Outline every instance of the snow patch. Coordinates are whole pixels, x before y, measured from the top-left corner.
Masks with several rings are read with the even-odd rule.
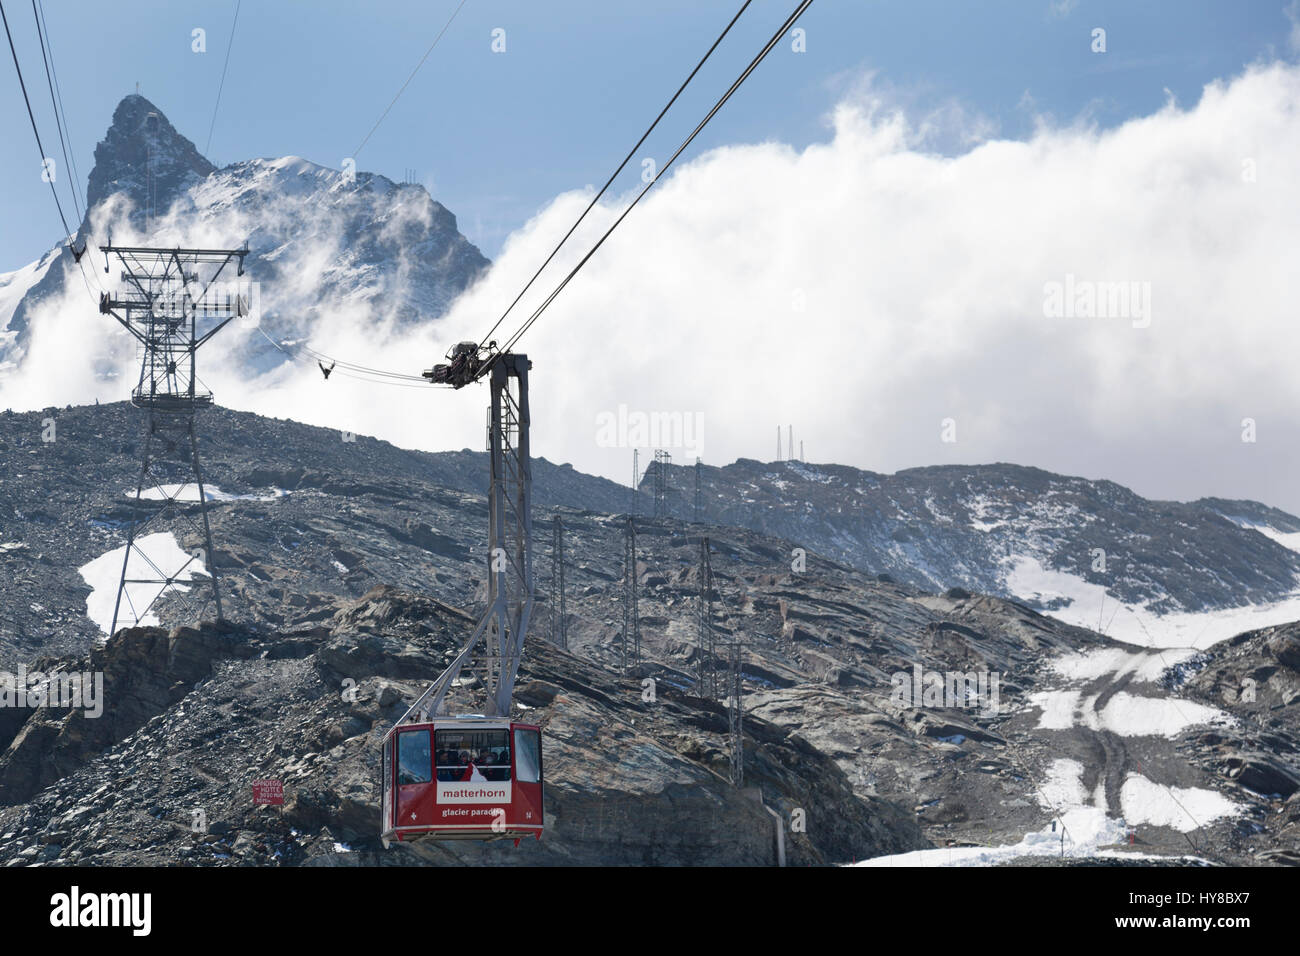
[[[1293,551],[1300,552],[1300,532],[1282,532],[1268,525],[1256,524],[1244,521],[1236,521],[1242,527],[1260,533]]]
[[[181,549],[170,532],[160,532],[138,538],[126,569],[126,578],[166,576],[179,581],[193,580],[195,574],[208,576],[203,563],[197,558]],[[79,568],[79,573],[93,590],[87,598],[87,615],[105,634],[109,634],[127,547],[123,545],[96,558]],[[144,609],[166,590],[188,591],[184,585],[145,584],[128,584],[119,613],[119,624],[126,626],[133,624],[144,626],[161,624],[152,610],[142,618],[137,618],[135,609]]]
[[[1107,635],[1124,643],[1140,647],[1202,650],[1214,644],[1247,631],[1300,620],[1300,593],[1276,602],[1218,609],[1206,612],[1177,612],[1161,615],[1148,610],[1142,605],[1120,604],[1101,587],[1070,573],[1046,569],[1035,558],[1014,554],[1009,558],[1004,583],[1007,590],[1021,600],[1046,604],[1062,598],[1069,602],[1065,607],[1044,613],[1068,624],[1096,630],[1099,611],[1110,621],[1106,628]]]
[[[1068,680],[1090,681],[1111,673],[1117,678],[1129,676],[1136,682],[1152,683],[1158,681],[1166,670],[1195,656],[1195,651],[1187,648],[1173,649],[1151,652],[1132,652],[1124,648],[1115,647],[1065,654],[1051,661],[1051,668]]]
[[[1080,692],[1076,690],[1054,690],[1033,693],[1029,698],[1029,703],[1042,709],[1038,729],[1066,730],[1076,725],[1074,716],[1079,707]]]
[[[965,504],[971,513],[970,527],[975,530],[987,533],[1011,523],[1001,518],[991,521],[986,520],[991,510],[995,505],[1002,508],[1006,507],[1004,503],[994,501],[985,495],[978,495],[969,499]]]
[[[1099,712],[1095,710],[1096,694],[1083,700],[1080,690],[1063,689],[1036,692],[1029,697],[1030,704],[1042,709],[1037,729],[1054,730],[1067,730],[1075,726],[1082,726],[1095,731],[1109,731],[1125,737],[1154,736],[1173,737],[1188,727],[1198,725],[1230,725],[1233,721],[1227,714],[1214,708],[1174,698],[1150,698],[1133,696],[1125,692],[1116,693]],[[1075,713],[1081,713],[1081,719],[1076,722]]]
[[[196,483],[183,484],[173,483],[142,489],[140,498],[146,500],[174,500],[180,502],[199,502],[199,489]],[[207,501],[233,501],[240,500],[267,501],[286,496],[291,492],[284,489],[273,488],[270,495],[247,494],[243,495],[224,492],[217,485],[205,484],[203,490]],[[135,491],[129,489],[124,493],[129,497],[135,498]]]
[[[1124,823],[1108,819],[1103,809],[1082,806],[1069,809],[1060,816],[1055,831],[1050,824],[1039,831],[1027,834],[1018,844],[990,847],[953,847],[914,851],[869,859],[855,864],[864,867],[884,867],[987,866],[1007,862],[1017,857],[1044,856],[1088,857],[1117,855],[1128,857],[1127,853],[1113,854],[1101,848],[1107,845],[1120,844],[1127,838]]]
[[[786,463],[788,469],[807,481],[812,481],[823,484],[830,484],[833,480],[832,476],[824,474],[815,468],[796,461],[790,461]]]
[[[1217,792],[1199,788],[1182,788],[1162,786],[1136,773],[1129,773],[1121,787],[1121,800],[1124,817],[1130,822],[1172,827],[1181,832],[1187,832],[1204,826],[1220,818],[1239,814],[1243,808]]]
[[[1108,730],[1125,737],[1160,736],[1171,738],[1190,726],[1205,724],[1229,725],[1234,721],[1227,714],[1212,707],[1173,698],[1147,698],[1133,696],[1125,692],[1118,692],[1110,699],[1100,713],[1091,712],[1089,725],[1098,730]]]
[[[1085,792],[1082,781],[1084,766],[1078,761],[1066,758],[1062,758],[1054,761],[1048,769],[1045,777],[1037,793],[1038,802],[1046,808],[1055,810],[1062,807],[1073,807],[1082,806],[1085,802]]]

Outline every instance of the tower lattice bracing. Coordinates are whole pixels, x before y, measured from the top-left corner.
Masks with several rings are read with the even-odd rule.
[[[701,522],[703,513],[702,474],[702,459],[697,456],[694,467],[694,496],[693,519],[696,523]]]
[[[641,659],[641,643],[639,625],[639,598],[638,591],[635,524],[632,516],[628,516],[625,528],[625,547],[623,603],[624,616],[620,660],[620,668],[626,672],[630,663],[639,666]]]
[[[565,587],[564,534],[561,517],[557,514],[553,520],[551,599],[550,603],[551,615],[551,644],[567,651],[567,613]]]
[[[698,685],[702,696],[715,700],[719,695],[716,661],[715,634],[713,626],[713,582],[711,568],[709,539],[705,537],[701,539],[700,564],[700,587],[698,599],[697,666]]]
[[[729,657],[727,699],[729,734],[731,778],[733,785],[739,788],[743,787],[744,756],[743,739],[743,685],[742,656],[743,646],[737,635],[729,645]]]
[[[633,458],[631,491],[629,511],[629,515],[635,515],[639,513],[638,504],[640,475],[639,468],[639,450],[634,448],[633,451]]]
[[[485,701],[485,717],[509,717],[516,678],[531,621],[534,599],[531,505],[532,496],[528,375],[531,364],[526,355],[506,352],[494,355],[490,367],[491,400],[488,417],[489,484],[488,608],[455,659],[397,723],[446,715],[449,693],[467,668],[481,678]]]
[[[669,517],[669,474],[668,467],[671,462],[671,456],[667,451],[660,449],[655,451],[654,508],[654,517],[659,518]]]
[[[218,621],[223,618],[220,587],[210,529],[205,484],[199,458],[196,417],[199,410],[211,406],[213,399],[196,374],[197,350],[233,319],[249,315],[252,296],[242,292],[243,261],[248,249],[169,249],[102,245],[105,256],[115,255],[122,266],[119,288],[101,295],[99,312],[113,316],[136,338],[141,370],[130,401],[146,413],[142,457],[110,632],[116,632],[119,622],[143,622],[164,593],[183,608],[189,621],[198,621],[212,611]],[[174,539],[154,537],[170,528]]]

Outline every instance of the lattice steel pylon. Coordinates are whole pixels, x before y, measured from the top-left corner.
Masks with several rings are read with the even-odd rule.
[[[697,606],[697,632],[698,658],[697,675],[702,695],[715,700],[718,696],[715,637],[713,626],[713,582],[711,570],[709,538],[705,537],[701,539],[700,562],[700,587]]]
[[[630,660],[639,667],[641,660],[641,642],[639,626],[639,601],[637,575],[636,540],[636,532],[633,518],[629,514],[625,528],[625,561],[623,603],[624,617],[621,646],[620,669],[627,672]]]
[[[488,577],[488,608],[455,659],[397,722],[445,715],[448,693],[464,668],[475,656],[480,640],[486,644],[482,662],[486,699],[485,717],[509,717],[515,682],[532,616],[534,598],[532,556],[530,427],[528,373],[532,364],[524,354],[498,353],[485,361],[490,364],[491,403],[489,411],[488,446],[490,463]]]
[[[727,703],[730,750],[731,781],[736,788],[743,788],[744,764],[743,725],[743,676],[741,664],[743,646],[738,636],[734,636],[729,648]]]
[[[655,451],[654,514],[656,518],[669,517],[668,494],[669,496],[668,467],[671,462],[671,455],[665,450],[659,449]]]
[[[561,516],[555,515],[553,521],[551,599],[551,644],[567,651],[567,615],[565,585],[564,552],[564,538]]]
[[[702,484],[702,460],[697,456],[694,467],[694,514],[693,519],[695,523],[700,523],[702,519],[703,509]]]
[[[191,613],[191,620],[200,620],[212,603],[218,622],[224,618],[195,427],[196,411],[211,406],[214,397],[201,386],[196,374],[197,350],[236,317],[248,315],[251,296],[242,296],[239,281],[248,249],[170,249],[108,245],[99,247],[106,257],[105,272],[109,271],[109,254],[116,255],[123,268],[121,294],[101,293],[99,312],[115,317],[138,341],[142,371],[131,397],[132,404],[148,412],[142,460],[110,631],[116,632],[124,601],[136,624],[144,620],[163,593],[176,595]],[[140,547],[143,531],[168,521],[183,525],[188,532],[178,553],[164,554],[165,549]],[[229,280],[220,281],[229,263],[237,262],[237,274]],[[189,488],[196,488],[196,500],[189,501]]]

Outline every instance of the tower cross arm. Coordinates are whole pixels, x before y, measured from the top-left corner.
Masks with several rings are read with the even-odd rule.
[[[144,334],[132,325],[129,319],[119,314],[117,310],[122,309],[126,310],[128,314],[132,306],[137,304],[114,298],[107,293],[101,293],[99,311],[103,314],[110,315],[116,320],[134,337],[142,343],[147,344],[147,340]]]

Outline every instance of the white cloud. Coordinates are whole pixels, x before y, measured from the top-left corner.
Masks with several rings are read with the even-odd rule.
[[[632,451],[597,445],[597,415],[619,409],[701,414],[709,464],[773,455],[773,426],[792,422],[812,461],[837,461],[883,471],[924,464],[1007,460],[1121,481],[1150,496],[1252,496],[1300,510],[1289,476],[1300,468],[1300,379],[1294,373],[1297,340],[1291,297],[1300,185],[1291,168],[1300,152],[1300,68],[1274,63],[1207,87],[1199,102],[1185,110],[1172,103],[1112,130],[1041,123],[1028,141],[985,139],[953,156],[932,152],[934,130],[858,88],[833,110],[829,140],[798,150],[777,142],[727,146],[700,156],[663,179],[522,341],[533,360],[534,452],[625,482]],[[399,444],[429,448],[482,447],[483,387],[457,393],[371,386],[294,367],[249,383],[234,362],[234,337],[213,347],[201,374],[223,404],[379,435]],[[510,238],[493,270],[440,321],[396,337],[357,303],[323,311],[312,340],[316,349],[377,367],[416,372],[434,363],[451,343],[483,333],[589,199],[589,192],[562,195]],[[1123,319],[1045,319],[1044,288],[1070,275],[1084,281],[1149,282],[1152,316],[1147,329]],[[604,205],[521,306],[535,305],[621,208],[622,198]],[[86,353],[110,336],[107,320],[86,310],[83,290],[76,317],[56,318],[58,340]],[[74,400],[126,394],[84,381]],[[1242,418],[1257,421],[1258,443],[1240,442]],[[27,393],[4,390],[0,403],[31,408]],[[940,421],[956,419],[958,442],[940,442]]]

